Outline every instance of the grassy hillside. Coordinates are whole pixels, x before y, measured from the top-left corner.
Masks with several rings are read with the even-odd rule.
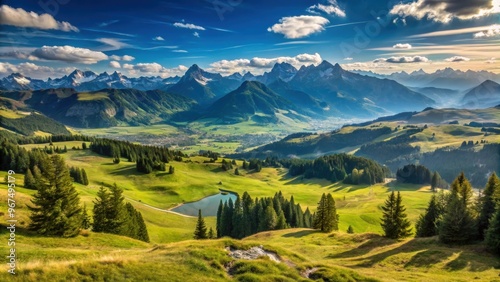
[[[410,219],[413,223],[425,207],[431,195],[429,188],[412,185],[402,185],[392,182],[371,186],[354,186],[313,179],[290,178],[285,169],[264,168],[259,174],[240,169],[241,176],[220,170],[220,162],[213,164],[202,163],[207,158],[195,157],[171,163],[175,168],[175,175],[158,172],[146,175],[135,172],[135,164],[122,160],[120,164],[113,164],[111,158],[103,158],[87,150],[69,150],[64,156],[70,166],[84,167],[91,182],[89,186],[74,184],[83,200],[91,210],[99,185],[110,185],[115,182],[124,189],[124,196],[142,213],[148,227],[151,243],[146,243],[119,236],[86,232],[76,238],[64,239],[40,237],[25,230],[29,220],[26,205],[34,191],[22,188],[23,175],[16,175],[16,192],[18,226],[16,237],[18,256],[18,281],[53,281],[54,276],[60,281],[92,281],[155,280],[166,277],[171,281],[183,281],[188,277],[193,281],[306,281],[304,274],[312,272],[309,277],[333,281],[472,281],[495,281],[498,277],[499,259],[487,253],[483,245],[451,247],[437,243],[436,238],[396,241],[382,238],[379,222],[381,215],[380,207],[391,190],[401,191]],[[218,192],[221,188],[241,193],[247,191],[254,197],[271,196],[280,189],[286,197],[293,195],[297,203],[314,210],[321,194],[325,192],[333,193],[340,216],[340,231],[329,235],[306,229],[292,229],[260,233],[240,241],[227,239],[191,241],[196,219],[162,211],[183,202],[193,201]],[[259,245],[278,254],[283,262],[275,263],[266,258],[253,261],[239,261],[229,257],[225,247],[244,249]],[[0,210],[6,210],[7,186],[3,183],[0,190]],[[53,144],[60,147],[81,146],[81,142],[62,142]],[[208,227],[215,227],[215,217],[206,217]],[[348,225],[353,225],[356,234],[345,234]],[[0,245],[0,252],[7,253],[7,245]],[[0,274],[0,280],[5,280],[9,274],[4,272]],[[1,228],[1,234],[6,235],[6,228]],[[1,180],[7,172],[0,172]],[[25,147],[45,146],[40,144]]]

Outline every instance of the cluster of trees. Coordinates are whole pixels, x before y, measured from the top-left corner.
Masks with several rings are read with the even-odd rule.
[[[172,151],[165,147],[149,146],[145,146],[134,144],[129,142],[106,139],[96,139],[91,143],[90,148],[92,151],[101,155],[112,157],[115,163],[119,163],[120,158],[126,158],[130,162],[136,162],[136,167],[139,172],[147,173],[148,174],[156,170],[163,171],[166,169],[165,164],[172,160],[178,160],[182,161],[182,159],[185,155],[179,151]]]
[[[85,141],[90,142],[96,138],[82,135],[60,135],[38,136],[22,136],[12,133],[8,131],[0,131],[0,139],[9,141],[10,143],[19,144],[19,145],[24,144],[40,144],[56,142],[73,141]]]
[[[9,170],[13,170],[19,173],[26,173],[29,168],[33,173],[35,166],[40,167],[40,163],[45,162],[48,157],[46,153],[40,150],[33,150],[29,151],[11,142],[3,139],[0,143],[0,169],[5,171]]]
[[[337,155],[324,156],[312,161],[294,159],[281,161],[284,167],[289,168],[289,173],[293,176],[300,175],[304,175],[305,178],[320,178],[327,179],[333,182],[340,181],[351,184],[372,184],[384,182],[385,177],[391,173],[387,168],[380,165],[374,161],[365,158],[344,154],[335,154]]]
[[[55,153],[60,154],[65,153],[69,150],[67,150],[67,146],[65,146],[62,148],[61,148],[57,146],[55,147],[52,145],[48,146],[45,146],[43,150],[44,152],[48,154],[53,154]]]
[[[72,167],[69,168],[70,175],[73,179],[74,181],[83,185],[88,185],[89,183],[86,171],[82,168]]]
[[[221,163],[222,163],[221,167],[224,171],[228,171],[233,169],[233,165],[236,166],[236,164],[235,160],[230,161],[226,161],[224,158]]]
[[[465,244],[477,240],[485,240],[488,245],[500,254],[500,181],[495,172],[491,175],[481,196],[475,201],[473,200],[471,184],[462,172],[453,182],[450,187],[451,193],[447,194],[442,193],[437,195],[433,195],[424,214],[421,215],[416,225],[416,235],[419,237],[425,237],[439,235],[439,239],[445,243]]]
[[[221,200],[217,213],[217,222],[216,229],[217,237],[229,236],[235,238],[242,238],[262,231],[283,229],[293,227],[304,227],[308,228],[312,227],[314,217],[311,213],[308,208],[304,212],[299,204],[295,203],[293,196],[288,200],[283,197],[281,190],[272,197],[252,199],[250,195],[246,192],[240,198],[239,195],[234,203],[231,199],[224,203]]]
[[[149,237],[146,225],[140,212],[139,212],[128,202],[124,204],[123,190],[119,188],[115,184],[109,188],[109,190],[104,187],[100,187],[94,202],[93,217],[93,223],[92,228],[94,232],[102,232],[127,236],[136,239],[149,242]]]
[[[42,235],[68,237],[76,236],[84,225],[84,218],[78,194],[72,183],[68,168],[65,163],[63,158],[58,155],[54,155],[49,158],[44,158],[42,162],[34,170],[34,186],[38,189],[31,200],[32,204],[27,206],[30,211],[29,217],[31,221],[28,228]]]
[[[409,129],[403,134],[386,141],[367,144],[363,145],[356,153],[355,155],[369,158],[377,161],[381,163],[385,163],[388,161],[399,158],[402,156],[414,155],[419,153],[421,148],[418,146],[414,147],[408,144],[416,140],[416,136],[411,136],[411,135],[422,131],[422,129]]]
[[[444,181],[436,170],[433,174],[429,169],[422,165],[418,165],[410,164],[411,165],[406,165],[402,168],[398,169],[396,175],[397,181],[402,183],[423,184],[430,184],[433,192],[438,188],[447,188],[448,186],[445,180]]]

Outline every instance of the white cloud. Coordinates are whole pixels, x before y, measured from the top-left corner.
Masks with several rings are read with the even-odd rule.
[[[412,47],[413,46],[407,43],[401,44],[403,43],[399,43],[393,46],[394,49],[411,49]]]
[[[47,30],[50,29],[60,30],[69,32],[70,31],[79,32],[79,29],[67,22],[56,21],[52,15],[48,14],[38,14],[34,12],[28,12],[21,8],[13,8],[7,5],[2,5],[0,8],[0,24],[21,27],[27,27]]]
[[[169,77],[179,75],[179,76],[183,75],[188,68],[184,65],[180,65],[174,68],[166,68],[159,64],[155,62],[151,63],[139,63],[134,65],[132,64],[123,64],[123,68],[128,70],[129,74],[135,76],[141,75],[154,76]]]
[[[318,14],[321,12],[325,13],[329,15],[334,15],[340,17],[346,17],[345,11],[340,8],[336,0],[328,0],[328,4],[326,5],[321,4],[321,3],[311,6],[306,10],[311,13]]]
[[[342,60],[348,61],[352,61],[354,59],[350,57],[347,57]]]
[[[107,45],[106,47],[102,48],[102,51],[108,51],[119,50],[127,47],[131,47],[132,46],[128,44],[123,42],[119,39],[111,38],[99,38],[95,40],[102,43],[103,43]]]
[[[445,59],[446,62],[459,62],[470,61],[470,58],[465,57],[461,56],[455,56]]]
[[[135,57],[127,55],[122,56],[112,55],[108,57],[110,58],[109,59],[117,61],[132,61],[136,58]]]
[[[486,63],[491,64],[492,64],[496,63],[496,59],[497,58],[494,57],[490,58],[490,59],[486,61]]]
[[[12,64],[5,62],[0,62],[0,76],[7,76],[13,73],[20,73],[26,76],[37,79],[45,79],[50,76],[57,77],[65,75],[73,70],[73,68],[55,68],[44,66],[40,66],[30,62],[21,63],[17,65]]]
[[[475,38],[486,38],[498,36],[500,35],[500,25],[492,25],[485,31],[481,31],[472,35]]]
[[[376,63],[384,62],[391,63],[418,63],[427,62],[429,61],[428,58],[421,56],[412,56],[414,57],[408,56],[402,56],[400,57],[380,58],[374,60],[373,62]]]
[[[279,23],[275,24],[267,29],[270,32],[278,33],[283,34],[286,38],[293,39],[306,37],[312,34],[320,32],[324,30],[324,26],[329,23],[329,20],[325,18],[320,16],[316,16],[302,15],[303,16],[284,17],[279,20]]]
[[[95,51],[88,49],[84,48],[80,48],[66,45],[67,46],[44,46],[40,48],[34,50],[31,55],[44,60],[51,60],[62,61],[70,63],[74,63],[93,64],[103,60],[107,60],[108,56],[101,52]]]
[[[205,30],[205,28],[201,26],[196,25],[188,23],[181,23],[177,22],[173,24],[175,27],[182,28],[190,29],[201,30]]]
[[[121,68],[121,66],[119,62],[117,61],[111,61],[109,64],[110,67],[115,68]]]
[[[447,23],[456,18],[462,20],[467,20],[479,18],[500,12],[500,3],[496,0],[443,0],[439,1],[433,0],[417,0],[419,1],[404,4],[402,3],[396,5],[390,10],[390,14],[396,15],[400,18],[412,17],[418,20],[425,18],[436,22]]]
[[[164,38],[160,36],[157,36],[153,38],[153,40],[158,41],[164,41]]]
[[[172,52],[179,53],[188,53],[188,51],[184,50],[176,49],[178,50],[172,50]]]
[[[198,32],[194,32],[193,35],[194,36],[199,38],[200,36]]]
[[[266,71],[271,69],[276,63],[280,63],[285,62],[293,65],[298,68],[302,66],[302,65],[319,64],[322,62],[321,56],[317,53],[313,54],[301,54],[294,57],[287,57],[265,58],[255,57],[251,59],[246,59],[224,60],[218,61],[210,64],[211,68],[208,70],[226,75],[228,75],[237,72],[243,73],[249,71],[255,74],[260,74]]]

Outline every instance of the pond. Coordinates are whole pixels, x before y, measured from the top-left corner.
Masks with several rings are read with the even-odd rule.
[[[236,194],[224,191],[220,193],[210,196],[204,198],[198,201],[194,202],[187,203],[171,209],[171,211],[191,216],[198,216],[198,211],[200,208],[202,212],[202,216],[216,216],[219,204],[221,200],[224,202],[228,201],[230,198],[235,203],[237,196]]]

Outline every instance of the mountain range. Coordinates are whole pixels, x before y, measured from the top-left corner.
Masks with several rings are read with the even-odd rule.
[[[389,78],[379,78],[344,70],[340,65],[324,61],[318,65],[302,66],[299,70],[287,63],[278,63],[268,72],[257,76],[250,73],[225,76],[203,70],[196,64],[190,67],[183,76],[170,78],[152,77],[129,78],[117,72],[110,74],[76,70],[66,76],[45,81],[34,79],[15,73],[0,80],[0,96],[24,103],[27,107],[41,112],[57,120],[76,127],[104,127],[121,124],[133,125],[160,122],[179,115],[192,118],[215,118],[222,123],[231,123],[250,120],[260,123],[278,122],[286,114],[288,118],[300,120],[309,119],[324,119],[329,117],[350,118],[372,118],[407,111],[418,111],[428,107],[444,106],[449,101],[468,107],[488,107],[498,104],[499,85],[493,81],[488,80],[465,92],[445,88],[427,87],[408,87]],[[421,71],[405,75],[411,76],[428,75]],[[452,71],[458,73],[472,73],[468,72]],[[445,73],[453,72],[448,69]]]

